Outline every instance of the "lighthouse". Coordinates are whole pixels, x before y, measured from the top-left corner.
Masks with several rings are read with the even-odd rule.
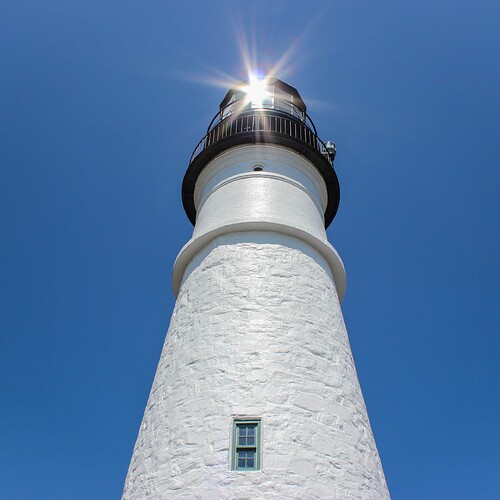
[[[126,478],[123,499],[321,499],[325,498],[387,499],[389,494],[356,372],[341,308],[346,282],[344,266],[338,254],[327,239],[326,230],[335,217],[340,200],[339,184],[334,168],[335,144],[321,141],[298,90],[275,77],[252,78],[231,88],[191,157],[182,186],[182,200],[187,216],[194,226],[193,235],[176,257],[172,279],[176,303]]]

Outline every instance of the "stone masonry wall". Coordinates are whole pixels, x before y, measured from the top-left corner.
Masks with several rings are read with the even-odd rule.
[[[275,235],[266,244],[248,234],[221,237],[191,264],[179,294],[127,476],[123,499],[298,499],[305,500],[322,498],[387,499],[389,495],[358,381],[341,310],[334,285],[322,257],[292,238]],[[262,449],[261,470],[254,472],[230,471],[230,445],[232,422],[235,416],[261,417],[262,421]]]

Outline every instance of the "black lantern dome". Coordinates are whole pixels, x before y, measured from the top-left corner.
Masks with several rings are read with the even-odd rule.
[[[194,191],[197,178],[204,167],[216,156],[229,148],[245,144],[263,143],[280,145],[292,149],[307,158],[320,172],[326,184],[328,196],[328,203],[324,214],[325,228],[329,226],[337,212],[340,196],[339,184],[333,165],[336,151],[334,143],[330,141],[325,143],[320,140],[312,120],[308,117],[305,104],[296,89],[276,77],[268,77],[260,80],[256,79],[244,81],[230,89],[222,101],[219,110],[208,127],[207,133],[194,150],[182,185],[182,196],[184,208],[191,222],[195,225],[196,213],[194,202]]]

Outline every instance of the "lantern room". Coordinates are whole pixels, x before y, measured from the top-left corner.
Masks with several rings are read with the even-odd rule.
[[[306,106],[296,89],[282,81],[274,77],[269,77],[261,79],[252,76],[248,81],[243,82],[229,90],[222,102],[220,106],[220,118],[224,119],[236,114],[240,114],[246,111],[259,110],[272,110],[290,115],[304,123],[306,120]]]

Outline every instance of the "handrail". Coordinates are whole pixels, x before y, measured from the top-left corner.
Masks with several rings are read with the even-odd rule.
[[[259,111],[263,112],[270,111],[275,111],[291,115],[303,122],[317,134],[317,131],[313,121],[306,112],[300,109],[297,105],[290,101],[281,98],[279,99],[273,100],[273,104],[268,106],[252,107],[250,111]],[[221,122],[229,118],[249,111],[247,100],[239,99],[238,100],[230,102],[220,109],[218,113],[212,119],[207,129],[207,134]],[[290,109],[296,110],[296,115],[290,113]],[[286,106],[282,106],[283,102]]]
[[[297,140],[301,141],[314,149],[324,156],[331,163],[333,163],[333,156],[329,153],[325,144],[319,138],[315,132],[309,127],[307,123],[293,118],[266,108],[247,111],[239,115],[232,115],[214,123],[215,117],[209,127],[208,133],[201,140],[195,148],[190,159],[190,165],[196,157],[206,149],[223,139],[240,134],[255,132],[259,132],[264,133],[269,132],[290,137]],[[218,117],[222,116],[219,112]]]

